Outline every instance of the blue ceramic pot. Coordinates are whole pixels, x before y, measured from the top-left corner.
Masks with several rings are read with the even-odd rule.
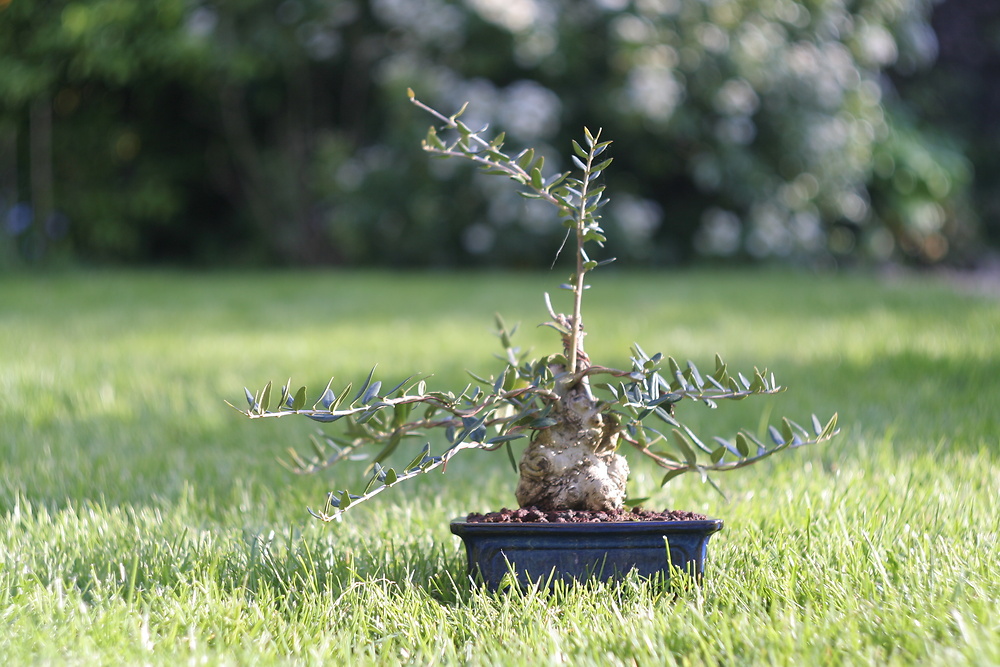
[[[723,527],[722,520],[609,522],[603,523],[471,523],[458,519],[451,522],[451,531],[463,540],[467,552],[470,577],[496,591],[507,573],[512,571],[521,585],[533,582],[584,580],[594,578],[605,580],[619,579],[634,569],[640,576],[669,578],[672,566],[688,572],[696,579],[701,579],[709,537]]]

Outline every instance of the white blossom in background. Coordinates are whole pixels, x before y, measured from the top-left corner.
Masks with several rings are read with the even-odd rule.
[[[796,245],[809,252],[819,251],[825,243],[825,235],[820,217],[814,207],[795,213],[791,216],[788,226]]]
[[[746,249],[753,257],[762,258],[773,256],[784,256],[789,254],[793,248],[792,240],[787,232],[787,211],[773,202],[768,201],[756,204],[751,207],[748,217],[748,226],[749,230],[746,241]]]
[[[701,217],[700,225],[695,235],[694,240],[695,249],[703,255],[726,256],[732,255],[740,249],[742,242],[742,226],[739,218],[734,212],[715,207],[706,210]]]
[[[372,0],[371,5],[374,14],[385,23],[412,33],[425,42],[455,42],[461,39],[465,23],[465,13],[461,9],[441,0]]]
[[[471,254],[478,255],[486,254],[493,248],[496,237],[496,233],[492,227],[482,222],[478,222],[470,225],[462,232],[462,244],[465,250]]]
[[[878,67],[884,67],[895,63],[898,57],[898,49],[894,37],[882,26],[868,23],[864,23],[858,31],[857,36],[861,56],[867,64]]]
[[[650,240],[657,229],[661,226],[663,218],[662,208],[654,201],[627,194],[619,194],[609,201],[609,217],[616,223],[630,244],[640,245]]]
[[[725,200],[704,213],[694,239],[697,251],[716,256],[745,251],[756,257],[783,256],[802,251],[814,254],[849,238],[831,239],[839,221],[868,226],[878,216],[865,185],[872,172],[876,147],[890,131],[883,110],[881,69],[933,56],[938,46],[930,27],[915,17],[910,30],[891,23],[902,7],[925,0],[866,0],[860,8],[845,0],[591,0],[371,0],[379,19],[431,47],[426,61],[405,50],[387,54],[379,64],[379,75],[432,92],[444,107],[455,109],[468,102],[463,121],[476,131],[486,127],[507,132],[508,147],[535,145],[553,167],[562,152],[540,147],[553,139],[564,123],[568,105],[557,82],[552,90],[533,78],[534,71],[549,80],[570,67],[559,43],[567,27],[602,31],[609,45],[607,64],[611,70],[601,98],[653,137],[686,143],[682,166],[700,192]],[[524,73],[512,83],[467,77],[451,64],[431,63],[442,35],[459,33],[477,17],[508,33],[514,52],[506,54]],[[470,253],[489,252],[502,226],[515,225],[537,233],[551,233],[551,216],[533,214],[530,203],[491,190],[475,179],[486,200],[486,213],[462,239]],[[619,195],[608,209],[635,253],[662,223],[662,212],[639,194],[630,200]],[[915,228],[939,229],[948,215],[911,207],[903,216]],[[882,179],[892,175],[891,157],[883,155],[876,171]],[[314,36],[319,54],[337,48]],[[434,172],[451,171],[443,161],[431,161]],[[949,190],[946,176],[925,181]],[[883,253],[892,245],[877,239],[871,243]],[[347,169],[346,182],[357,178]]]
[[[610,12],[616,12],[627,8],[630,0],[592,0],[593,4],[599,9]]]
[[[218,23],[218,15],[215,10],[204,6],[193,9],[187,16],[185,22],[185,30],[188,35],[194,39],[206,39],[214,34],[216,28]]]
[[[719,141],[726,144],[743,145],[751,144],[756,136],[756,126],[749,116],[740,115],[721,119],[715,124],[715,135]]]
[[[541,18],[542,12],[540,3],[535,0],[467,0],[468,4],[484,19],[502,27],[511,32],[521,32],[527,30]]]
[[[845,191],[840,194],[838,198],[839,207],[842,214],[847,220],[857,223],[863,222],[868,215],[869,209],[866,198],[857,192]]]
[[[725,115],[740,116],[749,116],[756,112],[760,101],[758,96],[752,87],[744,78],[734,78],[725,82],[717,91],[714,102],[716,110]]]
[[[520,142],[535,142],[539,139],[551,137],[559,128],[562,106],[558,97],[555,93],[534,81],[522,80],[513,83],[502,91],[496,120],[508,133],[513,138]]]
[[[316,22],[308,22],[296,29],[296,36],[312,60],[323,61],[329,60],[339,53],[342,45],[342,41],[339,33]]]
[[[557,0],[466,0],[467,4],[483,19],[503,28],[514,36],[514,59],[521,67],[530,68],[536,66],[544,59],[556,52],[558,48],[558,24],[560,12],[564,6]]]
[[[714,24],[710,23],[703,23],[695,28],[695,34],[700,45],[709,53],[720,54],[725,52],[729,47],[729,37],[726,32]]]
[[[676,79],[671,68],[665,65],[651,64],[634,67],[629,72],[625,90],[625,101],[630,108],[652,121],[662,123],[668,122],[683,98],[683,88]]]
[[[611,24],[611,32],[618,39],[624,42],[639,44],[645,44],[649,43],[655,39],[656,35],[655,29],[651,23],[638,16],[631,14],[623,14],[614,18]]]

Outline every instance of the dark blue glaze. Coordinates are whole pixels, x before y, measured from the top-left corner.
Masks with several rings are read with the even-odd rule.
[[[509,524],[469,523],[459,519],[451,522],[451,531],[462,539],[466,547],[470,577],[496,591],[507,572],[515,572],[519,583],[554,580],[619,579],[632,570],[645,577],[669,577],[671,566],[689,572],[697,579],[701,578],[709,537],[723,527],[722,520],[583,523],[525,523]]]

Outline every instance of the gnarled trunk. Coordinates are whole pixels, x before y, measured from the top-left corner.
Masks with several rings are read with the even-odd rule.
[[[538,433],[525,451],[520,462],[520,478],[516,491],[517,500],[522,507],[534,506],[544,509],[608,510],[619,509],[623,506],[629,469],[624,457],[616,453],[620,425],[611,416],[598,413],[598,406],[584,381],[568,390],[550,414],[558,423]]]

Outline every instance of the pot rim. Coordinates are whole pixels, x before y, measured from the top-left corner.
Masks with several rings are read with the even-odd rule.
[[[673,533],[714,533],[723,529],[723,520],[711,518],[702,520],[656,521],[642,521],[567,523],[532,522],[524,523],[503,523],[467,522],[463,516],[450,521],[451,531],[456,534],[471,533],[525,533],[546,531],[568,533],[661,533],[665,531]]]

